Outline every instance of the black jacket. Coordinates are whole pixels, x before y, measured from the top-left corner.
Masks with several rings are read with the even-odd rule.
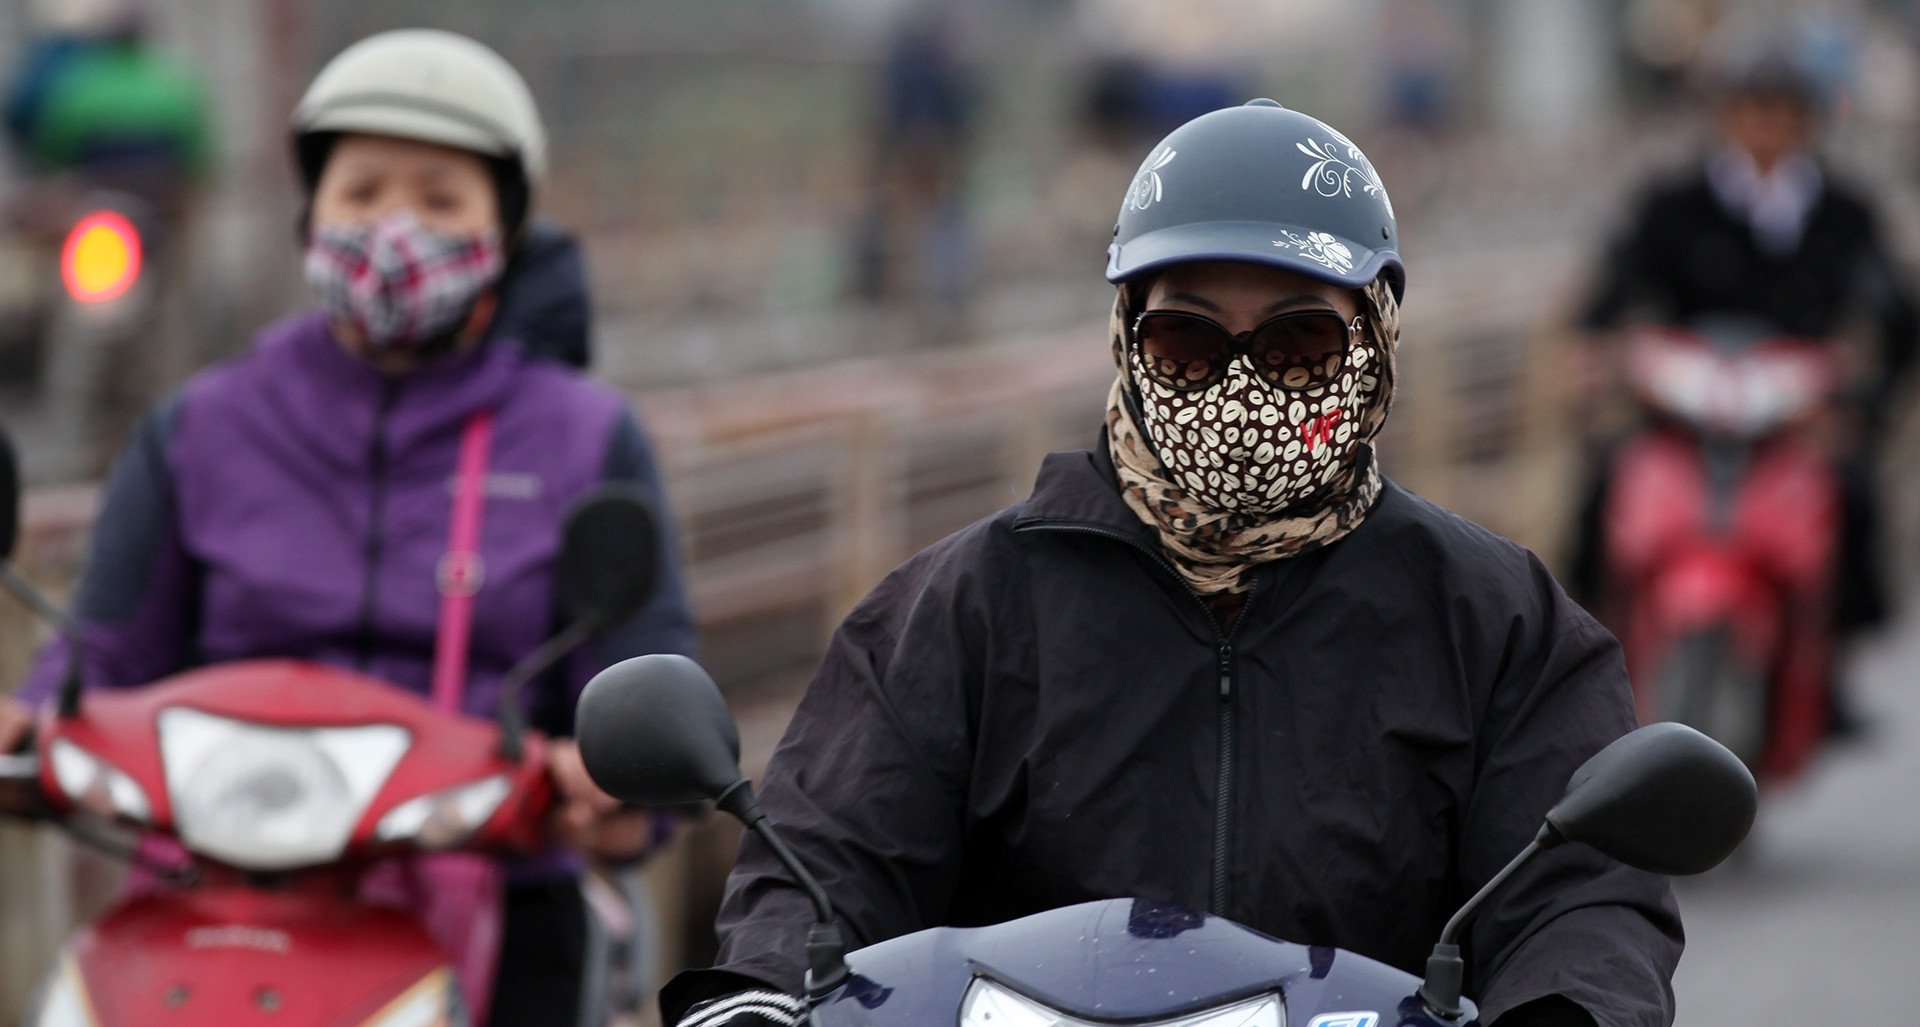
[[[1601,277],[1583,310],[1582,323],[1591,328],[1613,327],[1634,314],[1681,326],[1707,317],[1753,318],[1785,332],[1814,338],[1829,337],[1855,319],[1870,320],[1878,337],[1880,367],[1874,393],[1864,398],[1871,419],[1880,420],[1895,389],[1913,365],[1920,338],[1920,316],[1882,239],[1874,214],[1861,197],[1825,173],[1820,195],[1809,212],[1799,246],[1787,254],[1773,254],[1760,247],[1747,221],[1729,212],[1716,195],[1706,171],[1697,167],[1682,175],[1654,183],[1641,198],[1608,255]]]
[[[1289,941],[1344,947],[1417,973],[1448,915],[1529,841],[1576,766],[1635,722],[1619,648],[1526,551],[1389,484],[1372,515],[1347,538],[1319,552],[1266,566],[1236,628],[1224,639],[1211,615],[1162,561],[1155,536],[1123,503],[1104,452],[1050,455],[1030,499],[932,546],[887,577],[841,625],[765,776],[763,804],[833,899],[855,947],[934,925],[983,925],[1097,897],[1144,896],[1209,909]],[[1665,879],[1625,868],[1578,845],[1549,850],[1469,931],[1469,983],[1487,1021],[1532,998],[1562,992],[1606,1025],[1667,1025],[1673,1013],[1669,979],[1681,951],[1680,925]],[[763,846],[750,838],[730,879],[719,923],[723,970],[797,992],[810,907]],[[698,975],[670,988],[669,1007],[699,996]]]

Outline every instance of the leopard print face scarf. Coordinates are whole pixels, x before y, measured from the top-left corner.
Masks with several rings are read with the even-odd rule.
[[[1242,480],[1258,481],[1258,490],[1182,487],[1134,416],[1134,396],[1142,403],[1158,401],[1138,388],[1140,377],[1126,327],[1131,319],[1126,288],[1120,291],[1109,326],[1118,373],[1108,399],[1107,435],[1119,485],[1127,505],[1158,534],[1167,557],[1192,590],[1203,596],[1248,591],[1256,565],[1313,551],[1345,536],[1361,523],[1380,494],[1381,480],[1372,448],[1390,407],[1400,326],[1398,304],[1386,283],[1377,280],[1364,290],[1366,342],[1356,346],[1348,373],[1329,390],[1316,389],[1295,397],[1276,391],[1237,399],[1243,409],[1252,406],[1276,410],[1279,431],[1295,438],[1258,436],[1254,446],[1227,442],[1223,425],[1197,423],[1204,403],[1182,424],[1184,439],[1206,441],[1209,427],[1222,448],[1237,445],[1268,456],[1239,471]],[[1171,459],[1192,465],[1207,459],[1189,445]],[[1262,500],[1278,496],[1284,505],[1269,510]],[[1320,408],[1329,403],[1341,412],[1336,420]],[[1222,386],[1231,389],[1238,376],[1230,374]],[[1169,403],[1164,416],[1180,417]]]

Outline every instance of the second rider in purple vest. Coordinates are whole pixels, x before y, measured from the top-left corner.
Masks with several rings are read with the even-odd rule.
[[[607,479],[637,483],[666,514],[650,449],[620,395],[491,332],[503,272],[523,231],[545,164],[544,136],[526,84],[495,52],[449,32],[386,32],[347,49],[321,72],[294,117],[293,144],[309,199],[303,265],[323,307],[265,330],[249,354],[202,373],[149,415],[113,471],[76,602],[90,687],[135,687],[194,665],[254,657],[292,656],[353,668],[422,694],[429,686],[441,600],[435,569],[447,548],[454,472],[464,425],[481,409],[494,414],[479,551],[486,574],[475,601],[464,708],[490,716],[506,669],[557,630],[553,580],[563,514],[574,499]],[[570,739],[574,701],[588,677],[609,662],[649,652],[692,653],[693,632],[671,530],[660,539],[661,586],[647,606],[527,692],[529,721],[556,736],[554,773],[566,800],[561,831],[590,852],[631,859],[661,830],[645,812],[622,811],[587,779]],[[576,858],[560,850],[508,870],[505,931],[491,1023],[572,1022],[585,929]],[[53,692],[67,659],[60,644],[49,646],[15,700],[0,700],[0,752],[12,745],[30,710]]]

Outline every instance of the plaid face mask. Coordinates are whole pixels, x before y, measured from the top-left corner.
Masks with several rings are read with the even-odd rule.
[[[318,227],[313,230],[305,259],[305,274],[331,316],[354,323],[373,352],[416,349],[444,335],[466,318],[477,298],[496,280],[505,263],[499,234],[453,235],[428,229],[404,207],[370,224]]]

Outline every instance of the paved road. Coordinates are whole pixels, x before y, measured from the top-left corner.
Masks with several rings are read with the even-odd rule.
[[[1764,1027],[1807,1024],[1889,1025],[1912,1022],[1920,990],[1920,612],[1920,595],[1908,597],[1906,621],[1859,654],[1855,668],[1861,701],[1874,714],[1880,730],[1866,747],[1835,752],[1794,788],[1764,797],[1756,832],[1729,864],[1706,876],[1680,882],[1679,894],[1688,933],[1688,948],[1676,978],[1679,1027]]]

